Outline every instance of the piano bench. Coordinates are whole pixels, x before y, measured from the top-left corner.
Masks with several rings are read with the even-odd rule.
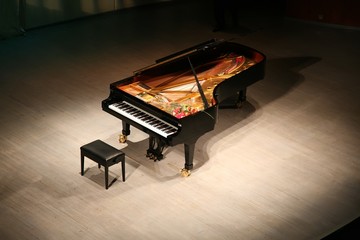
[[[123,183],[125,180],[125,155],[122,151],[115,148],[100,140],[96,140],[92,142],[87,144],[80,147],[81,161],[81,175],[84,176],[84,158],[86,157],[98,163],[98,167],[105,166],[105,187],[107,190],[109,186],[108,183],[108,168],[113,165],[121,162],[122,168],[122,177]]]

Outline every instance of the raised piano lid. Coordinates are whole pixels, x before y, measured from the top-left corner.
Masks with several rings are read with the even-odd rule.
[[[194,47],[169,56],[159,60],[153,65],[146,67],[135,72],[130,81],[120,81],[115,84],[116,88],[133,96],[179,119],[196,113],[200,111],[204,110],[204,103],[199,93],[194,74],[188,60],[190,59],[207,101],[209,107],[213,106],[217,104],[227,96],[219,96],[217,89],[220,86],[224,85],[225,80],[231,79],[258,65],[264,65],[265,56],[259,52],[253,49],[237,43],[222,41],[210,41],[205,44]],[[244,74],[244,84],[240,83],[236,84],[238,88],[246,87],[252,83],[263,78],[264,74],[264,66],[259,66],[256,75],[247,80]],[[242,81],[241,77],[235,81]],[[233,89],[237,91],[240,89]]]

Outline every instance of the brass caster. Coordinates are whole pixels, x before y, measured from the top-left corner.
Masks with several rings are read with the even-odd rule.
[[[182,169],[181,169],[180,173],[182,177],[186,177],[190,176],[191,172],[190,170],[184,168]]]
[[[119,137],[119,143],[125,143],[127,140],[127,136],[122,134],[120,134]]]

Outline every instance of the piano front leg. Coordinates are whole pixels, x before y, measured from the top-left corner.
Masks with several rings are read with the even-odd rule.
[[[193,170],[193,159],[194,155],[195,147],[196,140],[188,143],[184,143],[185,157],[185,165],[183,169],[181,171],[181,176],[186,177],[188,177],[191,173],[192,168]]]
[[[125,143],[127,139],[127,136],[130,135],[130,124],[129,124],[124,121],[122,121],[122,128],[123,126],[122,134],[120,134],[119,138],[119,142],[121,143]]]

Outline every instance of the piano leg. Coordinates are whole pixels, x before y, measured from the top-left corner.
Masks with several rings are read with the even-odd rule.
[[[190,174],[190,170],[194,169],[193,168],[193,161],[195,146],[196,141],[189,143],[184,143],[185,157],[185,165],[183,169],[181,171],[181,175],[185,177],[189,176]]]
[[[119,137],[119,142],[121,143],[125,143],[127,139],[127,136],[130,135],[130,125],[124,121],[122,121],[122,126],[123,128],[122,133]]]
[[[238,97],[236,105],[239,109],[246,100],[246,94],[247,88],[243,88],[245,89],[241,89],[238,94]]]
[[[122,128],[123,126],[122,134],[126,135],[126,136],[130,135],[130,124],[126,123],[128,122],[122,121]]]
[[[244,89],[240,89],[237,93],[220,103],[219,106],[220,109],[232,109],[241,108],[243,104],[246,100],[246,94],[247,88],[242,88]]]

